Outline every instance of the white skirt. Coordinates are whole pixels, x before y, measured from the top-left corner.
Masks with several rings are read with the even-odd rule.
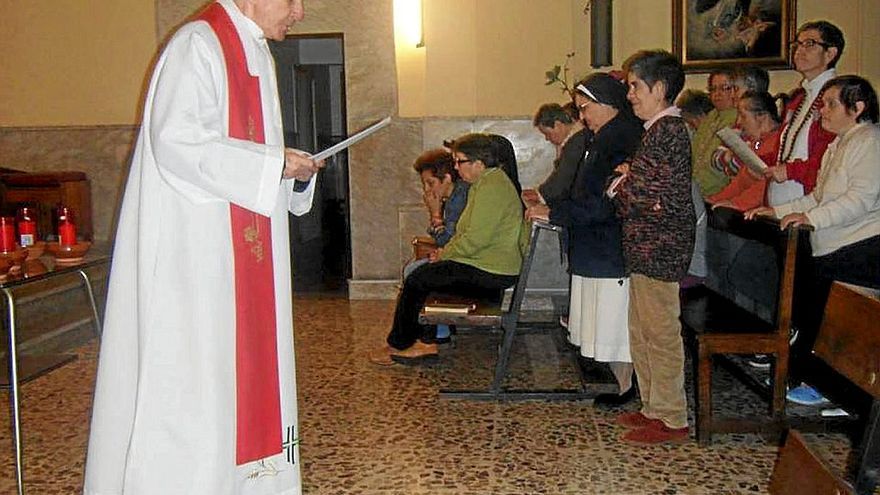
[[[569,318],[568,326],[569,332],[569,339],[573,345],[579,346],[581,355],[603,362],[631,362],[628,325],[629,279],[591,278],[573,275],[571,283]]]

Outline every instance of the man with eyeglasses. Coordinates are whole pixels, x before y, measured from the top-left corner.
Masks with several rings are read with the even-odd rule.
[[[800,87],[795,90],[783,113],[783,123],[777,166],[771,167],[768,172],[774,180],[768,185],[768,206],[776,206],[790,201],[811,192],[815,186],[821,159],[828,145],[836,136],[822,128],[819,115],[819,106],[821,102],[821,90],[825,83],[837,75],[835,67],[842,54],[845,43],[842,31],[836,26],[826,21],[810,21],[799,27],[796,39],[791,44],[795,69],[804,77]]]

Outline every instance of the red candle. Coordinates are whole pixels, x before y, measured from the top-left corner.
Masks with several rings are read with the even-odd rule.
[[[63,246],[70,246],[76,244],[76,226],[72,223],[64,223],[59,225],[59,243]]]
[[[58,225],[58,237],[60,245],[65,246],[76,245],[76,227],[73,221],[72,213],[68,207],[61,207],[59,210]]]
[[[19,210],[18,223],[19,244],[23,247],[25,247],[33,245],[36,239],[37,233],[37,224],[31,208],[24,207]]]
[[[4,252],[10,252],[15,251],[16,246],[15,237],[15,232],[14,217],[4,217],[0,217],[0,251]]]

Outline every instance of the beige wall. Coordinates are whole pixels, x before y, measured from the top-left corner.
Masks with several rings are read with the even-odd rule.
[[[584,1],[578,0],[546,0],[539,2],[531,0],[424,0],[425,48],[397,44],[397,58],[400,110],[403,116],[528,115],[543,102],[560,99],[562,95],[557,86],[545,87],[544,72],[564,61],[566,53],[577,51],[576,65],[585,63],[587,51],[588,17],[583,14]],[[420,81],[417,74],[425,74]]]
[[[556,87],[544,87],[544,72],[564,60],[565,53],[574,51],[578,54],[571,65],[573,79],[589,73],[589,18],[583,14],[584,0],[424,0],[426,48],[418,49],[420,56],[414,56],[415,48],[397,46],[398,79],[401,115],[413,117],[434,116],[529,116],[542,102],[560,100],[562,96]],[[880,86],[880,16],[880,0],[798,0],[797,24],[813,19],[827,19],[841,27],[849,41],[838,69],[843,73],[859,73],[869,78],[876,86]],[[642,48],[672,48],[671,3],[667,0],[619,0],[614,2],[613,43],[614,67],[618,68],[626,57]],[[778,70],[771,73],[771,89],[775,91],[789,90],[799,81],[798,73],[788,70]],[[688,87],[705,87],[706,76],[701,74],[688,75]]]
[[[0,0],[0,88],[0,127],[19,126],[49,126],[133,124],[136,120],[142,84],[156,46],[154,0]]]

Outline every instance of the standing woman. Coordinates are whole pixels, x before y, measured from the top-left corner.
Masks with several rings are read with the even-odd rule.
[[[778,114],[775,100],[768,92],[756,93],[748,91],[737,102],[737,124],[742,130],[742,137],[768,167],[775,165],[778,152],[781,119]],[[741,165],[731,150],[721,147],[716,153],[716,160],[723,164],[725,168],[732,168],[731,164],[739,169],[733,180],[722,191],[708,197],[707,201],[715,207],[729,207],[742,212],[763,205],[767,186],[767,179],[762,175],[758,175],[747,166]]]
[[[626,85],[607,74],[597,73],[588,77],[576,86],[575,101],[581,117],[591,132],[584,135],[589,138],[582,153],[570,194],[550,205],[537,205],[529,208],[526,218],[547,220],[565,226],[569,237],[569,266],[572,276],[570,296],[569,331],[571,343],[580,347],[581,355],[609,364],[619,386],[617,394],[600,394],[594,401],[595,406],[621,405],[635,397],[635,389],[632,385],[633,369],[629,346],[629,331],[627,322],[629,281],[625,274],[621,242],[621,224],[616,216],[613,203],[603,192],[616,166],[630,159],[638,146],[643,130],[641,124],[635,117],[626,98]]]
[[[617,419],[617,423],[632,429],[622,437],[627,442],[653,444],[685,440],[688,435],[687,408],[684,384],[684,356],[680,321],[679,282],[686,273],[693,251],[696,221],[691,191],[691,149],[687,126],[673,102],[684,85],[684,72],[677,58],[665,50],[639,51],[624,63],[629,90],[627,96],[637,117],[644,120],[645,134],[631,164],[618,167],[621,178],[612,183],[607,194],[614,195],[623,223],[624,258],[630,278],[629,322],[631,354],[639,384],[642,407],[641,411],[621,414]]]
[[[838,76],[828,81],[822,89],[821,126],[836,136],[823,155],[815,189],[805,196],[780,206],[756,208],[747,213],[748,218],[766,214],[781,218],[781,227],[804,224],[814,226],[810,237],[814,259],[813,285],[807,296],[812,300],[800,310],[799,335],[792,348],[792,375],[803,375],[803,366],[813,345],[832,280],[838,280],[880,290],[880,129],[878,125],[878,102],[876,93],[868,81],[858,76]],[[789,391],[789,399],[800,403],[820,402],[821,396],[804,386]]]

